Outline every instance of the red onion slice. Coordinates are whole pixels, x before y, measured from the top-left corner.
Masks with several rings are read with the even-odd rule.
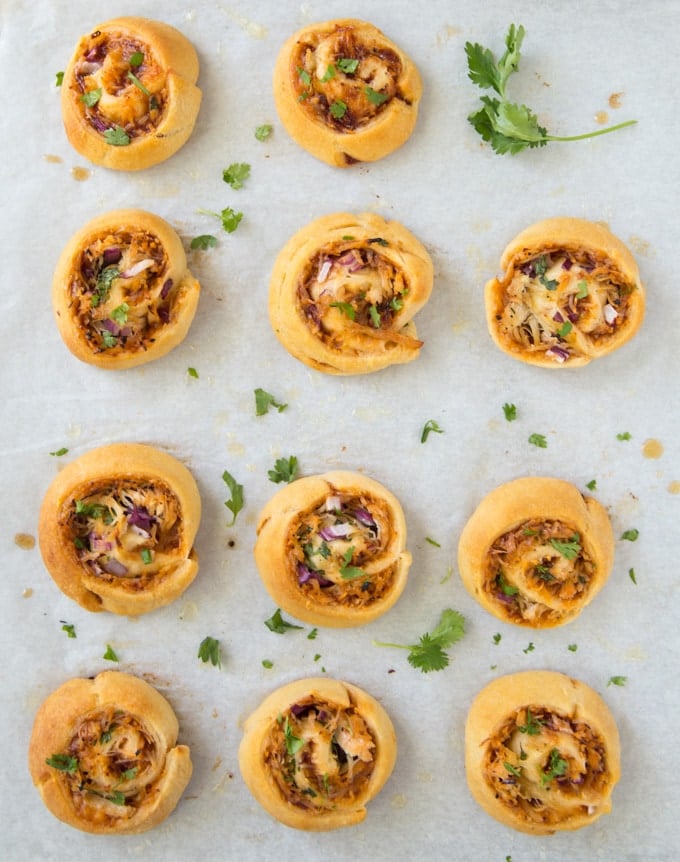
[[[352,526],[347,523],[342,523],[338,524],[325,526],[319,530],[319,534],[324,541],[333,541],[334,539],[345,538],[351,534],[352,530]]]
[[[554,346],[546,351],[546,355],[560,363],[562,363],[568,359],[570,355],[568,350],[558,346]]]

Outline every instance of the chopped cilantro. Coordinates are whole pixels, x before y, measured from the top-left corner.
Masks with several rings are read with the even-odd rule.
[[[264,141],[271,136],[274,127],[270,124],[263,124],[256,127],[254,135],[258,141]]]
[[[144,59],[144,53],[137,51],[130,56],[129,61],[130,66],[134,68],[138,68],[143,63]]]
[[[597,482],[596,479],[593,479],[586,483],[586,488],[591,491],[595,491],[597,486]]]
[[[61,87],[63,83],[64,73],[64,71],[58,71],[55,76],[55,84],[57,87]]]
[[[519,594],[519,589],[515,586],[509,583],[505,577],[502,572],[498,572],[496,578],[496,582],[504,595],[509,596],[513,596]]]
[[[223,170],[223,181],[229,184],[235,190],[242,188],[245,181],[250,176],[250,165],[247,163],[232,163],[229,167]]]
[[[335,307],[350,320],[354,321],[356,316],[354,307],[350,303],[339,301],[335,301],[330,303],[331,307]]]
[[[187,370],[187,374],[191,377],[195,379],[199,379],[199,374],[195,367],[188,367]]]
[[[151,550],[147,548],[141,550],[140,554],[143,562],[146,566],[147,565],[151,564],[153,560],[153,555]]]
[[[552,547],[568,560],[574,560],[581,552],[582,548],[580,542],[580,537],[577,533],[572,536],[571,540],[563,541],[553,538],[549,540]]]
[[[336,73],[336,67],[332,64],[328,64],[326,71],[320,80],[325,83],[335,77]]]
[[[261,388],[257,388],[254,390],[256,410],[256,416],[266,415],[270,407],[275,408],[280,414],[288,405],[285,403],[279,403],[272,394]]]
[[[107,143],[113,146],[126,146],[130,144],[130,138],[123,128],[117,125],[112,128],[107,129],[104,133],[104,138]]]
[[[303,68],[298,66],[297,70],[299,78],[305,86],[309,86],[311,83],[311,77],[309,73]]]
[[[622,687],[626,684],[627,680],[627,676],[621,676],[617,675],[615,676],[611,676],[607,682],[607,686],[614,685]]]
[[[564,338],[570,333],[573,328],[573,324],[568,320],[563,322],[563,323],[557,330],[557,334],[560,338]]]
[[[561,755],[557,748],[553,748],[549,756],[548,769],[541,772],[541,785],[545,787],[553,779],[564,775],[568,768],[568,763]]]
[[[267,669],[271,669],[273,666],[273,661],[272,661],[268,659],[263,659],[262,662],[262,666]]]
[[[280,609],[277,609],[269,619],[265,620],[265,626],[271,631],[278,634],[284,634],[287,630],[298,629],[302,629],[303,626],[291,623],[283,618]]]
[[[273,483],[277,483],[285,482],[289,483],[294,480],[298,469],[298,460],[296,456],[291,456],[288,458],[280,458],[276,460],[274,468],[268,471],[268,477]]]
[[[80,96],[80,100],[88,107],[93,107],[100,100],[103,93],[102,88],[97,88],[84,93]]]
[[[568,645],[568,650],[572,652],[576,652],[578,647],[577,648],[577,644],[573,643]]]
[[[379,106],[388,100],[389,96],[386,94],[379,92],[375,90],[369,86],[364,87],[364,92],[370,102],[374,105]]]
[[[117,323],[121,326],[127,323],[128,318],[129,306],[127,303],[124,302],[111,311],[111,318]]]
[[[115,662],[119,662],[119,658],[114,650],[109,643],[107,644],[105,654],[104,652],[103,659]]]
[[[360,568],[351,565],[351,561],[355,550],[354,546],[350,546],[344,554],[342,560],[342,564],[339,569],[341,575],[344,580],[349,580],[365,576],[365,572]]]
[[[381,324],[381,316],[375,304],[371,304],[369,307],[369,314],[373,325],[376,329],[380,328]]]
[[[630,580],[635,584],[637,584],[634,568],[630,568],[628,573],[629,575]]]
[[[492,639],[494,644],[497,645],[500,643],[502,637],[500,633],[496,633],[493,635],[493,639]]]
[[[217,239],[214,235],[204,234],[195,237],[191,240],[190,247],[192,249],[206,250],[206,249],[217,246]]]
[[[535,650],[535,646],[533,642],[529,642],[528,646],[522,651],[526,654],[527,654],[534,651]]]
[[[513,421],[517,419],[517,409],[515,404],[511,403],[506,403],[502,405],[505,418],[509,422]]]
[[[348,74],[354,74],[358,67],[359,63],[359,59],[349,58],[342,58],[337,61],[336,65],[343,73]]]
[[[140,80],[136,75],[129,71],[127,74],[127,78],[145,95],[151,99],[155,99],[153,95],[148,89]]]
[[[441,545],[441,544],[432,538],[425,536],[425,541],[434,546],[440,549]]]
[[[203,209],[198,210],[199,213],[213,216],[221,221],[224,231],[228,233],[235,232],[243,217],[243,213],[235,211],[230,207],[225,207],[220,213]]]
[[[222,478],[227,485],[231,493],[231,500],[225,501],[225,505],[233,515],[232,522],[228,525],[231,526],[235,523],[237,516],[242,509],[244,504],[243,485],[242,487],[226,469],[223,473]]]
[[[74,624],[67,623],[66,621],[60,620],[62,624],[62,631],[67,633],[68,638],[73,639],[77,637]]]
[[[528,441],[529,443],[539,448],[547,448],[548,444],[545,436],[537,433],[533,433],[529,436]]]
[[[625,432],[621,432],[616,435],[617,440],[622,441],[627,441],[631,439],[632,435],[628,432],[627,431]]]
[[[540,719],[533,716],[530,709],[527,708],[526,724],[522,725],[518,725],[518,729],[521,733],[525,733],[528,735],[539,735],[541,732],[541,727],[544,722]]]
[[[445,433],[444,431],[435,420],[429,419],[425,424],[422,431],[420,441],[421,443],[425,443],[427,441],[429,434],[433,432],[439,434]]]
[[[57,457],[61,457],[66,454],[70,451],[66,447],[62,447],[57,450],[53,451],[49,453],[51,456]]]
[[[633,542],[637,540],[639,536],[639,529],[634,528],[624,531],[621,536],[621,539]]]
[[[307,639],[311,640],[315,640],[317,638],[318,632],[318,628],[314,627],[316,628],[311,629],[307,636]]]
[[[292,729],[290,726],[288,718],[286,718],[284,729],[284,734],[286,749],[289,755],[292,757],[304,746],[306,740],[296,737],[293,733]]]
[[[577,288],[578,286],[578,291],[575,298],[580,299],[585,298],[588,294],[588,284],[584,279],[578,282]]]
[[[54,754],[45,760],[46,764],[51,767],[59,771],[73,775],[79,770],[79,763],[76,757],[65,754]]]
[[[221,653],[219,640],[207,635],[201,642],[198,649],[197,657],[205,663],[209,661],[214,666],[221,668]]]
[[[330,112],[332,117],[336,119],[341,119],[346,114],[347,110],[347,106],[345,102],[341,100],[335,100],[330,106]]]

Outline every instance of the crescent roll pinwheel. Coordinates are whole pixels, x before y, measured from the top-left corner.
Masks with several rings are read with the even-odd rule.
[[[371,162],[386,156],[406,142],[415,127],[422,90],[420,75],[410,58],[373,25],[357,19],[341,19],[306,26],[287,40],[281,49],[274,68],[273,85],[275,104],[282,123],[295,142],[320,160],[333,166],[344,167],[362,161]]]
[[[611,794],[620,776],[620,745],[617,727],[608,707],[597,693],[585,684],[560,673],[545,671],[527,671],[497,678],[483,689],[474,700],[468,714],[465,733],[465,761],[468,786],[473,797],[488,814],[513,829],[535,835],[546,835],[562,830],[574,830],[590,824],[611,809]]]
[[[279,340],[293,356],[313,368],[330,374],[345,375],[367,373],[417,358],[423,342],[418,339],[412,318],[429,299],[433,282],[433,266],[427,251],[417,239],[399,223],[386,221],[371,212],[358,215],[340,213],[319,218],[299,231],[287,242],[276,259],[270,282],[269,311],[271,324]]]
[[[355,685],[329,678],[309,678],[287,684],[270,694],[246,720],[239,752],[239,766],[244,781],[255,798],[272,817],[289,827],[311,831],[325,831],[359,823],[366,817],[366,804],[380,791],[392,772],[397,757],[397,740],[391,720],[379,702]]]
[[[285,486],[265,505],[258,518],[255,560],[266,589],[279,607],[310,624],[337,627],[357,626],[374,620],[394,605],[405,587],[412,558],[406,548],[406,525],[402,508],[397,499],[379,483],[360,474],[346,471],[337,471],[299,479]]]
[[[63,120],[67,137],[74,148],[92,163],[116,170],[131,171],[147,168],[168,159],[185,144],[193,131],[201,101],[201,92],[195,85],[198,77],[199,63],[195,49],[185,36],[167,24],[140,17],[120,17],[99,25],[80,39],[64,73],[61,95]]]
[[[628,248],[603,225],[581,219],[561,217],[546,219],[526,228],[506,247],[501,259],[502,276],[488,282],[485,291],[487,324],[494,342],[507,354],[530,364],[551,368],[581,366],[622,346],[638,331],[644,317],[645,295],[637,264]]]
[[[187,334],[198,305],[200,286],[187,267],[186,255],[180,238],[168,223],[157,215],[137,209],[123,209],[109,212],[93,219],[78,231],[66,245],[57,263],[52,284],[52,301],[58,329],[68,349],[81,361],[107,369],[123,369],[149,362],[166,354],[181,342]]]
[[[463,583],[474,598],[488,611],[503,621],[533,628],[555,627],[573,620],[604,586],[612,570],[614,554],[614,539],[611,524],[603,506],[593,498],[585,497],[570,483],[553,478],[529,477],[514,480],[498,487],[483,499],[463,529],[458,545],[458,564]]]
[[[43,701],[36,715],[29,747],[29,767],[32,778],[50,812],[61,821],[84,832],[103,834],[132,834],[146,831],[158,825],[174,810],[191,777],[192,767],[188,746],[177,744],[178,722],[170,704],[157,690],[143,680],[129,674],[109,671],[89,679],[70,679]]]
[[[59,472],[45,494],[39,517],[39,545],[45,565],[57,585],[65,594],[90,611],[110,611],[117,614],[138,615],[168,604],[184,592],[198,573],[198,558],[193,546],[201,515],[201,503],[197,486],[189,470],[172,456],[146,445],[118,443],[91,450],[70,463]]]

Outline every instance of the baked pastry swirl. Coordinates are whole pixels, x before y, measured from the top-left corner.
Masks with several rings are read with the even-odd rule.
[[[412,319],[428,300],[433,286],[433,266],[428,253],[419,241],[399,223],[386,221],[374,213],[355,215],[339,213],[319,218],[298,231],[283,247],[276,260],[270,281],[269,316],[276,336],[292,355],[312,368],[332,374],[343,375],[366,373],[417,358],[423,343],[419,339]]]
[[[91,450],[70,463],[59,472],[45,494],[39,517],[39,543],[44,563],[59,588],[68,596],[90,611],[110,611],[117,614],[138,615],[168,604],[184,592],[198,573],[198,558],[193,546],[201,515],[201,503],[197,486],[189,470],[172,456],[146,445],[118,443]]]
[[[604,586],[613,568],[614,542],[612,527],[604,507],[593,498],[583,496],[576,487],[565,481],[546,477],[526,477],[498,486],[483,499],[463,529],[458,545],[458,564],[463,583],[474,598],[488,611],[503,621],[534,628],[554,627],[573,620]]]
[[[270,694],[246,720],[239,750],[239,766],[244,781],[255,798],[271,816],[289,827],[311,831],[325,831],[356,824],[365,819],[367,803],[379,793],[392,772],[397,757],[397,740],[391,720],[379,702],[355,685],[329,678],[308,678],[287,684]]]
[[[562,830],[574,830],[590,824],[611,809],[611,794],[620,776],[620,744],[616,724],[607,706],[598,694],[584,683],[559,673],[547,671],[527,671],[497,678],[479,693],[470,707],[465,729],[465,758],[467,781],[472,796],[492,817],[518,831],[536,835],[546,835]]]
[[[117,170],[132,171],[150,167],[169,158],[185,144],[193,131],[201,101],[201,91],[195,86],[199,71],[199,61],[195,50],[187,38],[176,29],[164,23],[140,17],[120,17],[101,24],[81,38],[65,70],[62,85],[62,114],[67,137],[76,150],[94,164]]]
[[[186,255],[180,238],[170,225],[157,215],[137,209],[123,209],[108,212],[90,221],[70,239],[58,260],[52,282],[52,300],[58,329],[67,347],[80,360],[106,369],[123,369],[146,363],[165,355],[184,339],[193,320],[199,300],[200,286],[187,267]]]
[[[58,819],[84,832],[103,834],[132,834],[146,831],[158,825],[174,810],[191,777],[192,767],[188,746],[177,744],[178,723],[171,705],[157,690],[141,679],[126,673],[107,671],[89,679],[71,679],[56,690],[43,702],[35,717],[29,748],[29,767],[32,778],[49,810]]]
[[[510,356],[531,364],[551,368],[581,366],[622,346],[638,331],[644,317],[645,295],[637,265],[629,249],[603,225],[581,219],[561,217],[546,219],[526,228],[506,247],[501,259],[502,276],[488,281],[485,291],[487,324],[494,343]]]
[[[391,492],[374,480],[350,471],[337,471],[299,479],[285,486],[264,506],[258,518],[255,560],[266,589],[282,609],[307,623],[336,627],[357,626],[374,620],[394,605],[405,587],[412,558],[406,547],[406,523],[401,505]]]
[[[412,60],[373,25],[357,19],[340,19],[306,26],[287,40],[281,49],[274,68],[273,85],[275,104],[282,123],[293,139],[316,158],[333,166],[344,167],[360,161],[375,161],[389,154],[406,142],[415,127],[422,88],[420,76]]]

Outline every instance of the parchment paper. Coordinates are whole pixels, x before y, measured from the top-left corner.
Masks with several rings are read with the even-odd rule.
[[[5,860],[218,859],[529,860],[669,860],[675,858],[679,833],[677,809],[678,525],[679,517],[677,215],[679,106],[668,64],[680,31],[680,7],[672,0],[585,2],[343,2],[86,2],[4,1],[0,13],[0,69],[3,97],[2,220],[2,530],[1,811],[0,854]],[[178,602],[136,620],[84,611],[58,591],[35,548],[25,549],[17,535],[37,536],[37,514],[44,492],[63,463],[96,446],[115,441],[144,441],[172,452],[189,466],[199,482],[205,512],[196,544],[202,563],[198,578]],[[267,318],[268,279],[276,253],[292,233],[319,215],[369,209],[402,222],[429,248],[436,270],[435,292],[416,322],[425,345],[418,361],[368,376],[338,379],[312,371],[288,355],[275,339]],[[266,475],[277,457],[297,455],[304,476],[336,467],[364,471],[389,487],[404,503],[414,561],[406,592],[392,611],[364,629],[271,632],[263,624],[274,610],[251,557],[257,512],[276,490]],[[501,673],[543,667],[574,675],[602,693],[620,726],[624,768],[610,814],[581,832],[532,839],[489,819],[468,794],[463,769],[463,728],[468,706],[480,687]],[[62,681],[114,667],[145,677],[171,700],[195,764],[194,776],[177,810],[155,831],[128,839],[89,836],[62,825],[45,809],[27,771],[26,751],[36,708]],[[644,327],[626,347],[582,369],[551,372],[514,362],[493,346],[484,321],[482,291],[508,241],[523,227],[552,214],[604,220],[635,252],[649,296]],[[56,259],[71,235],[95,215],[124,205],[150,209],[172,222],[186,243],[202,232],[219,236],[219,247],[189,254],[203,288],[197,316],[184,343],[158,362],[122,373],[106,372],[76,361],[62,343],[53,320],[49,290]],[[248,793],[235,758],[243,720],[271,690],[292,679],[321,673],[354,682],[382,700],[397,728],[400,757],[391,778],[359,827],[326,834],[297,833],[271,820]],[[458,535],[477,503],[499,483],[523,475],[555,475],[581,487],[594,478],[617,535],[615,569],[605,589],[577,620],[558,630],[533,632],[500,623],[481,609],[462,587],[455,564]],[[161,18],[182,30],[198,49],[204,100],[191,141],[168,162],[140,174],[122,174],[90,165],[71,148],[63,132],[55,73],[64,68],[82,33],[121,13]],[[274,114],[270,70],[283,39],[306,23],[346,16],[369,19],[413,57],[426,87],[417,128],[406,146],[380,162],[340,171],[316,161],[290,139]],[[572,134],[634,117],[639,125],[608,136],[501,157],[482,144],[465,117],[478,106],[479,92],[467,78],[464,42],[479,41],[500,54],[509,23],[527,27],[520,74],[510,84],[512,96],[532,106],[552,133]],[[451,651],[451,667],[426,676],[408,665],[405,653],[375,647],[373,640],[415,642],[447,606],[465,614],[468,634]],[[226,468],[244,485],[246,504],[234,527],[228,527]],[[244,212],[242,224],[230,237],[198,208],[220,210],[228,205]],[[290,405],[284,412],[255,417],[253,390],[260,386]],[[251,163],[251,177],[239,192],[222,183],[222,170],[236,160]],[[222,670],[197,660],[198,645],[207,634],[221,640]],[[430,418],[445,430],[420,444],[421,429]],[[263,144],[253,137],[261,123],[273,123],[275,133]],[[643,456],[648,439],[662,443],[661,458]],[[517,421],[504,420],[503,403],[517,404]],[[527,443],[532,432],[546,435],[545,450]],[[120,657],[118,666],[102,659],[108,643]],[[631,527],[640,530],[635,544],[617,538]],[[75,625],[77,639],[67,639],[61,621]],[[626,676],[626,686],[607,685],[612,675]]]

